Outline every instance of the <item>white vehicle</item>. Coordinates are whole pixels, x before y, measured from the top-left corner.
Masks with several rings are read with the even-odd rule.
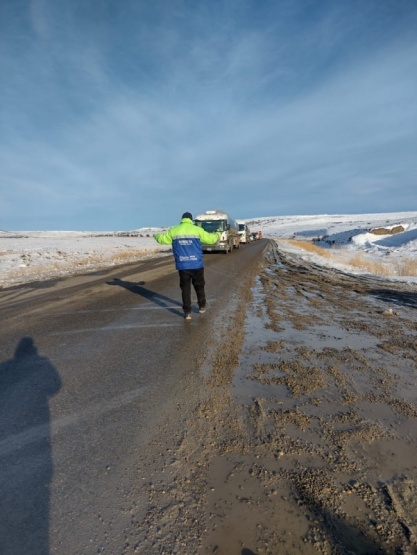
[[[203,214],[196,216],[194,220],[194,224],[201,227],[208,232],[219,232],[221,235],[217,243],[213,245],[202,245],[203,252],[220,251],[227,253],[232,252],[234,248],[239,248],[240,244],[239,227],[236,221],[223,211],[219,210],[208,210]]]
[[[249,243],[250,241],[250,232],[248,227],[244,220],[236,220],[237,224],[238,222],[239,229],[240,243],[245,244]]]

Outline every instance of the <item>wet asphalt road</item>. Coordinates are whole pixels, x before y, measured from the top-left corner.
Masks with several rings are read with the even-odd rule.
[[[194,312],[192,322],[183,321],[178,277],[171,255],[139,262],[122,268],[57,281],[34,284],[0,291],[0,309],[2,316],[0,326],[0,554],[5,555],[25,555],[121,553],[134,549],[126,545],[126,530],[133,525],[129,501],[133,497],[140,510],[135,512],[136,521],[146,514],[147,502],[141,490],[140,461],[145,452],[149,455],[158,421],[176,414],[172,408],[180,402],[210,328],[217,318],[221,318],[236,288],[236,281],[248,266],[260,262],[267,240],[262,240],[228,254],[209,254],[205,256],[208,310],[204,316]]]

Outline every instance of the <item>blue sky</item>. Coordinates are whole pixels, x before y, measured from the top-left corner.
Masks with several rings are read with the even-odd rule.
[[[302,214],[332,214],[393,212],[417,209],[417,0],[409,0],[67,0],[0,0],[0,230],[120,230],[176,224],[185,210],[194,213],[220,207],[236,218]]]

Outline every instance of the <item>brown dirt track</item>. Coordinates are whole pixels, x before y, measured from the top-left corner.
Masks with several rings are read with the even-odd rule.
[[[164,450],[154,482],[147,484],[150,509],[139,531],[138,553],[243,555],[280,554],[417,554],[417,287],[370,277],[352,276],[305,262],[295,255],[282,253],[272,241],[267,248],[259,275],[248,276],[226,318],[213,332],[213,344],[202,354],[197,369],[204,386],[180,411],[181,421],[177,433],[161,442]]]

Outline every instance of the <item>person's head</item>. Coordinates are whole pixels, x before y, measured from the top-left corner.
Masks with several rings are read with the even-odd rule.
[[[186,212],[182,215],[182,219],[187,218],[192,220],[192,214],[190,212]]]
[[[23,337],[19,342],[16,348],[14,355],[15,358],[20,358],[37,355],[37,349],[32,338],[30,337]]]

